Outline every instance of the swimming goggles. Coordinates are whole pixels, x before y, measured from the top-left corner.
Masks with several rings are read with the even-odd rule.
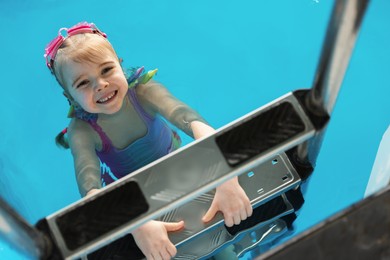
[[[90,33],[95,33],[107,38],[107,35],[103,32],[98,29],[94,23],[81,22],[70,28],[60,28],[58,32],[58,36],[55,38],[46,46],[45,51],[44,57],[46,60],[46,64],[49,69],[53,74],[53,68],[52,66],[56,55],[58,50],[65,40],[69,37],[77,34]]]

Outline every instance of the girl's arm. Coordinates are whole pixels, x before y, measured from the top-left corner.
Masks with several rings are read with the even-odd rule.
[[[76,178],[79,190],[82,197],[92,193],[101,187],[100,167],[100,163],[95,151],[95,147],[94,134],[91,130],[88,124],[78,119],[74,119],[71,123],[68,130],[69,138],[69,144],[73,155]]]
[[[161,84],[152,80],[147,83],[138,85],[136,89],[139,99],[150,108],[157,113],[161,114],[165,118],[188,135],[194,138],[196,138],[194,135],[192,122],[197,121],[204,125],[208,125],[204,119],[194,110],[186,104],[179,100],[175,97]],[[206,129],[202,129],[201,132]]]

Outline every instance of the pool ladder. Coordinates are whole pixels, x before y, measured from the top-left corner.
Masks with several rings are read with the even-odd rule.
[[[146,222],[158,218],[171,221],[187,218],[190,225],[181,233],[173,233],[169,236],[178,248],[176,259],[196,259],[211,256],[230,243],[236,243],[236,253],[240,256],[255,245],[268,243],[284,233],[293,220],[292,217],[303,201],[299,202],[301,195],[300,188],[313,171],[325,131],[339,91],[368,2],[353,0],[340,0],[335,2],[314,81],[312,88],[299,90],[289,93],[219,129],[212,135],[194,142],[146,166],[102,189],[99,193],[82,199],[53,214],[42,219],[34,226],[30,225],[2,200],[0,200],[0,234],[21,252],[32,258],[41,259],[73,259],[82,257],[120,238]],[[214,188],[236,175],[250,198],[259,221],[244,222],[230,230],[223,225],[222,216],[218,215],[214,220],[206,224],[199,222],[199,215],[207,209],[211,202]],[[275,212],[270,215],[266,215],[272,208]]]

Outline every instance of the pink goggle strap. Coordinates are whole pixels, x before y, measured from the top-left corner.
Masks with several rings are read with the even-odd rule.
[[[46,64],[52,73],[53,71],[52,66],[52,62],[55,58],[56,55],[59,48],[65,40],[69,37],[73,35],[85,33],[95,33],[107,38],[107,35],[103,32],[98,29],[95,24],[91,23],[83,22],[81,22],[70,28],[60,28],[58,34],[59,35],[55,38],[46,46],[45,51],[44,57],[46,60]],[[63,35],[63,33],[64,32],[67,34]]]

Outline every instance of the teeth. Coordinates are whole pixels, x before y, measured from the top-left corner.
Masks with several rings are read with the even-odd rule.
[[[100,103],[103,103],[112,98],[115,94],[115,93],[114,91],[111,95],[105,98],[103,98],[97,101]]]

